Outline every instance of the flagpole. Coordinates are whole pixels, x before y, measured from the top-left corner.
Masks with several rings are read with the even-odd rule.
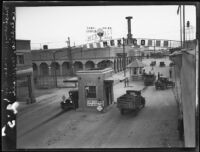
[[[181,44],[181,48],[183,48],[182,39],[182,13],[181,8],[182,10],[181,4],[179,10],[180,8],[180,38]]]
[[[183,5],[183,48],[185,48],[185,5]]]

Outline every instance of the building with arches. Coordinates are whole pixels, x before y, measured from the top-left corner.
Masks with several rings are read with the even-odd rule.
[[[50,49],[34,50],[31,51],[32,57],[33,74],[34,80],[35,85],[40,88],[43,87],[66,87],[65,80],[70,77],[76,76],[76,72],[82,70],[86,70],[96,68],[100,68],[102,69],[111,67],[115,73],[120,72],[124,69],[124,62],[126,66],[127,65],[134,60],[134,48],[126,45],[125,52],[125,59],[123,53],[123,47],[112,47],[108,46],[103,48],[84,48],[82,47]]]

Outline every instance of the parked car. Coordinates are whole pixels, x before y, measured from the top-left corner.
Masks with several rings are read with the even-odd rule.
[[[171,67],[175,65],[174,62],[170,62],[169,66]]]
[[[155,86],[156,90],[160,89],[164,89],[162,90],[169,88],[170,87],[174,87],[175,86],[175,82],[171,81],[166,77],[162,76],[160,76],[160,78],[155,82]]]
[[[61,107],[63,110],[76,109],[78,108],[78,90],[70,90],[69,93],[69,98],[65,100],[60,103]]]
[[[125,94],[117,98],[117,106],[119,109],[122,115],[126,112],[124,111],[134,111],[136,112],[145,106],[145,99],[142,95],[141,97],[141,91],[133,90],[128,90],[127,89],[126,94]]]
[[[152,61],[150,64],[150,66],[155,66],[156,65],[156,61]]]
[[[156,79],[156,78],[155,74],[145,74],[144,76],[143,74],[144,80],[144,85],[146,86],[153,85]]]
[[[160,62],[160,67],[165,67],[165,62],[161,61],[163,62]]]

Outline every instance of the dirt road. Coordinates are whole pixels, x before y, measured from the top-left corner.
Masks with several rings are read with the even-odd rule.
[[[105,113],[73,111],[66,112],[60,115],[48,122],[22,136],[17,139],[18,148],[132,148],[155,147],[177,147],[182,146],[178,138],[177,125],[177,109],[175,100],[171,90],[158,91],[152,86],[146,89],[143,94],[146,98],[146,107],[143,109],[135,116],[134,113],[128,113],[122,116],[119,111],[116,107],[116,104],[111,105],[110,109]]]

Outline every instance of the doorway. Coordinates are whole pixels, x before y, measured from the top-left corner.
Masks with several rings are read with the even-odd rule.
[[[105,95],[106,101],[105,102],[107,106],[111,104],[112,104],[113,100],[113,89],[112,91],[113,87],[113,82],[111,81],[106,81],[104,82],[105,90]]]

